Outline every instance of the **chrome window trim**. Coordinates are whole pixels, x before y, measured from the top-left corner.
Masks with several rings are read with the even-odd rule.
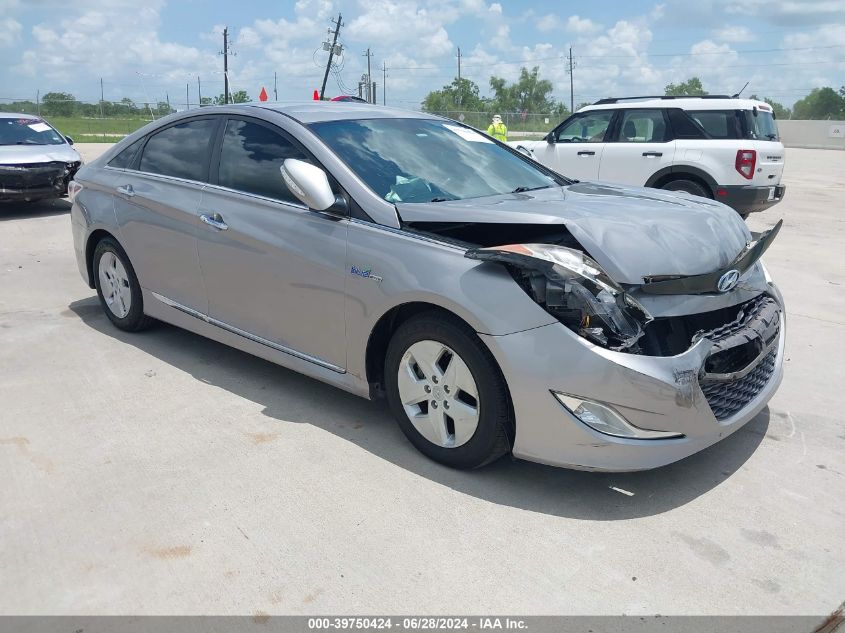
[[[213,318],[208,315],[189,307],[185,306],[158,293],[150,291],[153,296],[163,303],[188,315],[259,344],[266,346],[299,359],[307,361],[340,374],[345,374],[346,370],[316,357],[309,355],[279,344]]]
[[[311,212],[310,208],[303,204],[299,204],[248,192],[210,183],[204,183],[204,189],[214,190],[237,194],[250,198],[290,207],[294,209]]]

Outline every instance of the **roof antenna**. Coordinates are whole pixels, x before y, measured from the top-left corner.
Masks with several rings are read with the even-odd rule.
[[[751,81],[747,81],[740,91],[739,91],[730,98],[738,98],[748,85],[750,82]]]

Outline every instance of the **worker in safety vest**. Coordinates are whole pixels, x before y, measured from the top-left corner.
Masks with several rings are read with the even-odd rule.
[[[487,128],[487,134],[503,142],[507,142],[507,135],[508,131],[499,114],[493,116],[491,125]]]

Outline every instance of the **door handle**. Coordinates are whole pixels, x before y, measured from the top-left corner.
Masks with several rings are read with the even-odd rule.
[[[660,157],[664,154],[662,152],[648,151],[642,153],[642,156],[647,157]]]
[[[123,186],[118,186],[116,189],[117,192],[128,197],[133,197],[135,194],[134,190],[131,184],[128,184]]]
[[[200,219],[205,223],[219,230],[227,230],[228,226],[218,212],[211,215],[203,214],[200,215]]]
[[[579,156],[593,156],[595,155],[595,151],[589,150],[585,150],[581,151],[578,151],[577,154]]]

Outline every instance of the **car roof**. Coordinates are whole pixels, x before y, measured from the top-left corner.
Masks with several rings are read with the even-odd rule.
[[[621,99],[611,103],[597,103],[583,107],[579,111],[628,108],[678,108],[686,110],[750,110],[755,107],[770,111],[770,106],[764,102],[752,99],[728,98],[676,97],[671,98],[649,97],[643,98],[633,98]]]
[[[422,112],[358,102],[346,101],[301,101],[303,102],[246,104],[240,107],[251,108],[258,107],[275,111],[288,116],[304,124],[319,122],[339,120],[386,118],[438,118]]]
[[[22,113],[4,112],[0,112],[0,118],[7,119],[27,119],[40,120],[40,117],[30,114]]]

